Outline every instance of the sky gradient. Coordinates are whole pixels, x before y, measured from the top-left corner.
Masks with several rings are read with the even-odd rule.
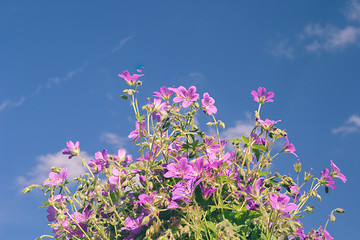
[[[68,167],[72,176],[82,173],[81,163],[74,158],[70,160],[60,154],[67,141],[79,141],[83,156],[90,161],[94,153],[105,148],[114,154],[121,146],[136,155],[136,151],[127,136],[134,128],[134,118],[129,103],[121,100],[120,96],[126,87],[125,81],[116,75],[125,70],[135,73],[139,66],[144,65],[143,85],[140,91],[140,103],[146,104],[149,97],[162,86],[196,86],[199,94],[207,92],[215,99],[218,110],[217,117],[227,124],[221,136],[228,138],[247,133],[254,123],[253,114],[257,107],[250,92],[261,86],[275,93],[274,102],[262,106],[262,117],[283,121],[277,125],[287,130],[290,142],[294,144],[304,170],[313,168],[312,173],[318,178],[323,168],[330,168],[331,159],[348,179],[347,184],[335,179],[336,188],[326,195],[321,188],[322,202],[314,201],[315,213],[303,219],[306,231],[324,225],[332,209],[339,207],[344,208],[347,213],[337,216],[337,221],[326,228],[335,239],[352,239],[357,235],[360,192],[356,181],[360,165],[357,149],[360,130],[359,88],[360,84],[360,1],[229,1],[164,1],[18,1],[2,0],[0,4],[0,141],[2,167],[0,177],[0,239],[32,239],[52,232],[47,225],[46,210],[37,208],[45,198],[38,190],[25,195],[20,192],[24,186],[34,183],[41,183],[47,178],[51,166]],[[292,166],[297,160],[293,155],[287,154],[275,161],[272,169],[283,174],[293,173]],[[210,120],[205,117],[198,120],[202,122]]]

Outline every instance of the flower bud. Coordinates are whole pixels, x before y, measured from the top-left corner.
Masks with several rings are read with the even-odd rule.
[[[313,213],[314,207],[309,205],[308,205],[305,210],[307,213]]]
[[[338,213],[345,213],[345,210],[341,208],[337,208],[334,210]]]
[[[219,122],[220,127],[225,128],[225,123],[223,123],[220,119]]]
[[[312,174],[311,176],[310,171],[309,173],[305,172],[305,174],[304,181],[307,182],[312,178]]]
[[[336,218],[333,214],[332,212],[330,215],[330,220],[331,222],[335,222]]]
[[[141,81],[137,81],[137,85],[140,86],[142,85],[142,82]]]
[[[297,173],[301,172],[301,164],[298,159],[298,163],[294,164],[294,168]]]
[[[128,100],[128,96],[124,95],[119,96],[122,98],[120,99],[127,100]]]

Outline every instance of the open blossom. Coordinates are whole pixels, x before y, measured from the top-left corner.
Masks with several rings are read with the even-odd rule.
[[[199,179],[199,180],[195,182],[196,178],[193,178],[189,180],[188,181],[186,184],[182,182],[180,182],[175,185],[174,184],[174,189],[172,195],[172,200],[174,201],[178,200],[182,200],[186,202],[187,203],[189,203],[191,197],[195,189],[200,183],[202,180],[203,179]]]
[[[256,120],[259,122],[262,127],[266,130],[270,130],[273,126],[275,124],[281,121],[282,120],[275,121],[267,119],[265,121],[260,119]]]
[[[44,185],[50,185],[54,186],[62,184],[65,180],[65,179],[69,174],[65,173],[67,172],[67,168],[63,168],[60,172],[60,174],[54,173],[56,172],[52,172],[49,174],[49,178],[52,180],[48,180],[44,182]]]
[[[290,212],[297,209],[297,205],[293,203],[289,203],[290,199],[291,198],[283,194],[276,195],[278,194],[274,193],[269,196],[270,200],[269,202],[274,209],[285,212]]]
[[[164,174],[164,177],[168,178],[173,177],[177,178],[181,177],[185,179],[189,179],[197,175],[196,171],[193,169],[192,165],[188,164],[187,159],[186,157],[182,157],[177,164],[175,163],[170,163],[167,167],[168,172]]]
[[[329,170],[325,168],[321,173],[321,183],[332,188],[332,189],[336,189],[335,188],[334,182],[335,183],[332,177],[330,176],[329,175]]]
[[[75,156],[79,155],[80,149],[79,145],[80,145],[78,141],[74,144],[72,141],[68,141],[66,144],[68,148],[66,148],[62,150],[62,154],[67,155],[71,155],[67,158],[71,159],[74,155]]]
[[[210,97],[208,93],[204,93],[203,96],[204,98],[201,100],[203,107],[204,112],[209,115],[212,115],[217,113],[217,109],[214,105],[215,101],[212,97]]]
[[[345,184],[347,180],[345,176],[341,173],[340,174],[340,169],[334,164],[332,160],[331,161],[332,170],[330,175],[332,176],[330,177],[335,177],[341,179]]]
[[[285,145],[283,149],[283,152],[291,153],[297,157],[299,157],[293,152],[295,152],[295,148],[293,144],[289,143],[289,141],[287,137],[286,136],[286,140],[287,140]]]
[[[274,93],[273,92],[269,92],[267,93],[265,88],[263,87],[259,87],[257,92],[253,90],[251,93],[254,98],[254,101],[256,101],[260,103],[261,104],[267,102],[273,102],[272,98],[274,97]]]
[[[141,123],[141,127],[138,120],[137,122],[136,120],[136,124],[135,125],[136,129],[129,134],[128,137],[129,138],[133,138],[133,142],[137,140],[139,137],[140,139],[140,126],[141,128],[141,135],[144,135],[145,133],[145,121],[142,121]]]
[[[177,96],[172,100],[176,103],[178,103],[182,102],[182,106],[185,108],[189,107],[191,104],[191,102],[195,101],[199,98],[199,94],[196,94],[196,88],[195,86],[191,86],[187,91],[186,88],[182,86],[178,87],[180,88],[168,88],[172,90],[176,93]]]
[[[169,87],[169,90],[166,86],[162,86],[164,87],[159,88],[159,92],[153,92],[153,96],[156,98],[161,98],[166,101],[170,100],[170,98],[173,93],[173,92]]]
[[[106,149],[104,149],[102,150],[104,151],[95,153],[95,160],[90,160],[89,163],[89,167],[91,167],[94,174],[96,174],[100,172],[105,168],[108,168],[109,164],[109,156]]]
[[[142,227],[141,223],[142,223],[143,216],[144,218],[143,214],[138,217],[139,218],[134,219],[131,217],[127,217],[124,222],[126,227],[123,227],[121,228],[122,230],[131,231],[132,234],[135,235],[136,235],[141,232]]]
[[[136,74],[130,75],[128,71],[126,71],[128,70],[124,71],[120,74],[118,74],[118,76],[124,79],[128,84],[128,85],[133,86],[134,86],[136,81],[137,81],[139,77],[143,76],[145,74]]]

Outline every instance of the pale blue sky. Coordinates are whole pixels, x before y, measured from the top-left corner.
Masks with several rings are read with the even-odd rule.
[[[0,5],[0,144],[2,165],[0,179],[0,239],[31,239],[52,231],[47,227],[46,210],[37,208],[44,199],[40,192],[35,191],[25,195],[20,192],[24,184],[45,180],[51,166],[55,164],[73,167],[73,174],[81,172],[77,160],[62,160],[59,153],[69,140],[79,141],[89,160],[94,153],[105,148],[114,152],[121,146],[135,152],[126,136],[135,128],[128,102],[121,101],[119,97],[126,84],[116,75],[124,70],[134,73],[139,65],[145,66],[141,96],[142,103],[162,86],[196,86],[200,94],[207,92],[215,99],[218,110],[217,117],[226,123],[227,129],[222,136],[245,132],[252,125],[249,117],[257,107],[249,92],[262,86],[275,93],[274,103],[263,106],[262,116],[281,121],[279,128],[286,128],[305,169],[313,168],[314,175],[318,176],[325,167],[330,169],[330,159],[335,162],[348,179],[348,183],[336,182],[336,189],[323,196],[322,204],[314,200],[315,213],[304,218],[306,230],[324,225],[331,210],[337,207],[343,207],[348,213],[337,217],[337,221],[326,228],[337,239],[352,239],[357,235],[359,186],[355,181],[360,164],[357,150],[360,131],[360,109],[358,104],[360,83],[360,1],[229,1],[56,1],[20,1],[1,0]],[[290,153],[274,163],[274,170],[287,174],[297,160]]]

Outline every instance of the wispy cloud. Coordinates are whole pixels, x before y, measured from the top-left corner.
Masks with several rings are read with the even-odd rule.
[[[321,50],[328,50],[332,51],[340,49],[359,42],[360,38],[360,28],[352,26],[347,26],[343,28],[338,28],[334,26],[330,25],[322,26],[318,24],[310,24],[305,26],[304,30],[301,36],[302,39],[309,40],[310,43],[305,44],[305,49],[310,52]]]
[[[290,59],[292,59],[294,54],[294,47],[290,46],[288,41],[289,40],[285,39],[275,44],[270,44],[271,46],[269,50],[270,54],[277,57],[284,57]]]
[[[334,134],[343,134],[360,133],[360,116],[356,115],[351,115],[348,120],[339,127],[337,128],[332,129],[331,132]]]
[[[18,185],[24,186],[36,183],[37,184],[42,184],[48,177],[48,175],[51,171],[51,167],[55,166],[62,168],[68,168],[69,178],[75,177],[86,172],[86,168],[82,166],[82,162],[79,158],[75,157],[71,159],[69,159],[60,152],[38,156],[36,160],[37,162],[36,167],[32,169],[28,172],[21,176],[18,176],[16,180]],[[92,158],[86,153],[87,152],[82,151],[80,155],[88,161]]]
[[[349,20],[352,21],[360,21],[360,2],[355,0],[352,0],[347,3],[347,6],[344,12],[345,17]]]
[[[91,60],[87,60],[80,65],[79,67],[67,72],[63,77],[53,77],[49,79],[45,82],[36,86],[35,91],[34,89],[31,93],[30,91],[28,96],[22,96],[19,101],[14,101],[7,99],[0,103],[0,112],[1,112],[6,109],[12,107],[18,107],[22,105],[28,98],[34,97],[40,94],[43,90],[52,88],[53,87],[67,81],[72,79],[76,75],[84,71],[84,70],[88,64],[96,62],[111,55],[115,53],[119,50],[129,41],[134,37],[132,35],[126,37],[122,39],[121,40],[118,45],[111,50],[111,52],[109,52]]]
[[[7,99],[3,101],[0,105],[0,112],[6,109],[6,108],[17,107],[21,106],[24,102],[26,100],[25,97],[21,97],[20,100],[16,101],[15,102]]]
[[[115,148],[119,148],[124,147],[129,140],[127,137],[123,137],[118,135],[114,133],[109,132],[105,132],[100,136],[100,140],[110,145],[111,145]]]
[[[269,52],[270,54],[277,57],[293,58],[296,52],[304,53],[305,52],[314,53],[322,51],[331,51],[333,52],[344,49],[351,46],[360,46],[360,27],[355,23],[349,23],[342,26],[337,26],[333,24],[322,25],[317,23],[311,23],[303,27],[303,28],[293,39],[291,43],[289,43],[288,38],[280,40],[275,44],[269,44],[273,46]],[[346,3],[345,11],[343,11],[346,18],[350,21],[355,21],[360,22],[360,0],[351,0]]]
[[[114,53],[121,49],[127,42],[133,38],[132,34],[131,36],[128,36],[122,39],[117,46],[112,49],[112,53]]]

